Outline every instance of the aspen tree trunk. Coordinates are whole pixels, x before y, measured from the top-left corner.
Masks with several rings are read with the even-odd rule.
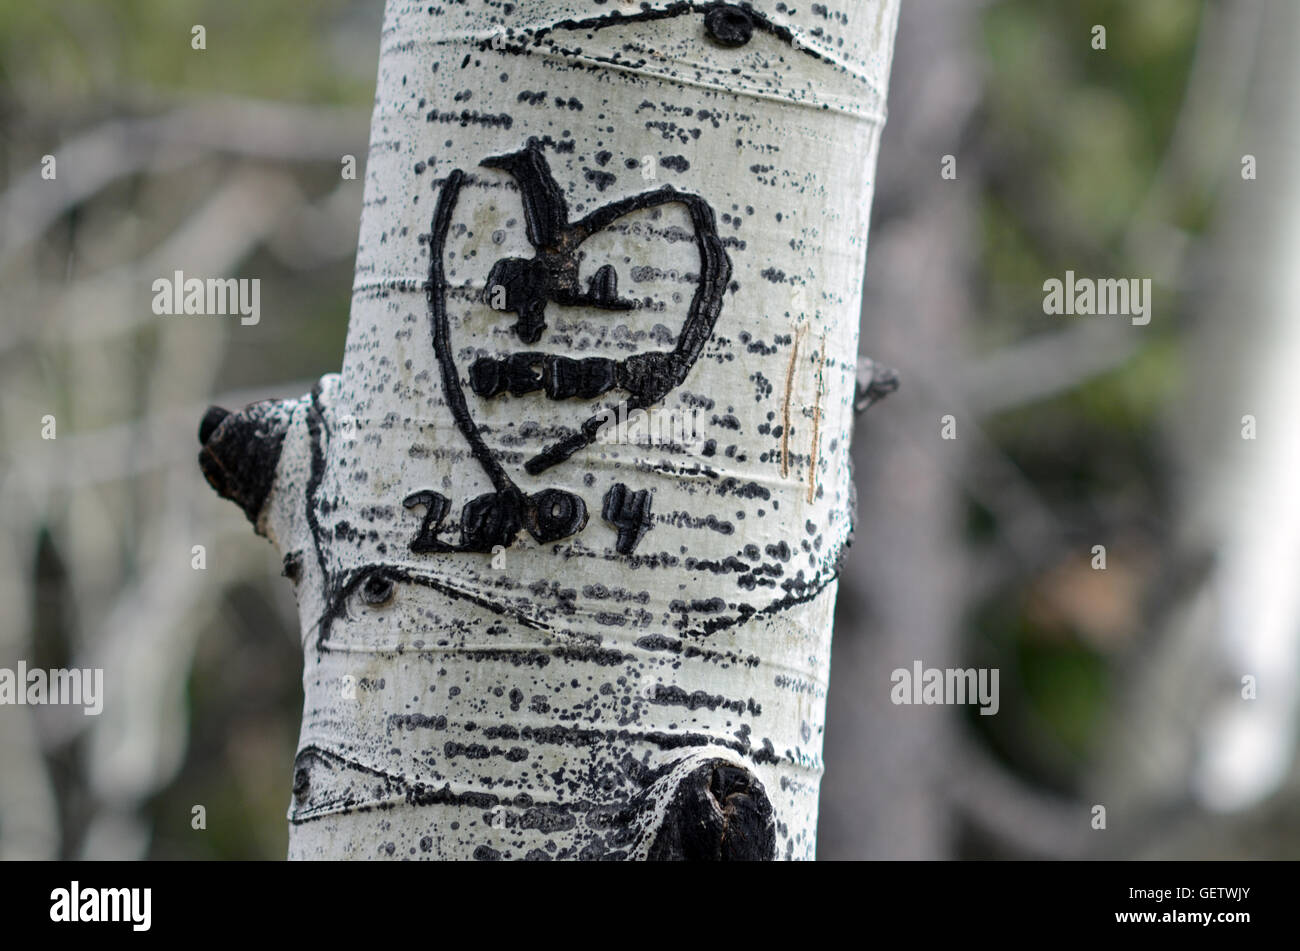
[[[826,3],[559,2],[433,4],[390,0],[386,12],[344,369],[300,400],[209,411],[201,428],[203,473],[278,547],[297,594],[303,628],[305,706],[290,809],[290,858],[812,858],[837,565],[851,534],[853,495],[848,455],[856,395],[858,315],[873,181],[897,11],[896,0],[830,0]]]

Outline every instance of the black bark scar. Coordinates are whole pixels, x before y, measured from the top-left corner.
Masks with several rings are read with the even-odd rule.
[[[620,554],[631,555],[640,541],[651,527],[651,493],[647,490],[632,491],[624,483],[616,483],[606,493],[603,500],[602,517],[618,529],[616,549]]]
[[[719,759],[692,770],[678,786],[647,856],[650,861],[761,861],[774,859],[776,852],[775,824],[772,806],[760,781],[747,770]]]
[[[747,44],[752,37],[754,25],[749,12],[740,6],[725,4],[712,7],[705,15],[705,27],[707,35],[718,45],[728,48],[734,48]]]

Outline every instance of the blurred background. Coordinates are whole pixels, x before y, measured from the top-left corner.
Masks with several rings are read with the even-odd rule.
[[[858,533],[841,581],[833,655],[819,841],[820,858],[1300,858],[1300,776],[1296,764],[1300,658],[1300,426],[1300,113],[1300,8],[1289,0],[903,1],[874,208],[860,349],[900,373],[902,388],[862,416],[855,439]],[[380,0],[0,2],[0,667],[100,667],[131,694],[89,718],[76,707],[0,707],[0,858],[282,858],[301,695],[296,609],[271,547],[200,478],[196,427],[205,406],[300,395],[342,360],[382,12]],[[150,283],[178,266],[191,274],[262,278],[261,322],[254,333],[230,333],[230,320],[156,318]],[[892,706],[889,672],[913,665],[999,668],[1001,708]],[[1043,281],[1081,276],[1152,279],[1152,321],[1043,314]],[[191,50],[191,25],[205,25],[207,50]],[[940,439],[943,416],[956,418],[957,439]],[[193,806],[206,808],[207,829],[192,829]],[[41,439],[45,416],[56,417],[57,439]],[[356,179],[340,175],[347,155],[357,157]],[[42,178],[43,156],[55,156],[56,177]],[[1242,677],[1255,678],[1256,699],[1243,699]]]

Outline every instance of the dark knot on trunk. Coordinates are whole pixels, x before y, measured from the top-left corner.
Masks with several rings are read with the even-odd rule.
[[[284,401],[268,400],[252,404],[235,414],[214,405],[207,410],[199,426],[199,438],[202,448],[197,459],[207,481],[220,496],[237,503],[254,526],[271,490],[290,417]]]
[[[647,857],[651,861],[766,861],[775,859],[776,841],[773,809],[760,781],[749,770],[716,758],[692,770],[677,785]]]

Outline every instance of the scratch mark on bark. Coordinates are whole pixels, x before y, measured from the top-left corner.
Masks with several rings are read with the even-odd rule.
[[[787,370],[786,382],[783,403],[783,420],[781,444],[782,466],[782,477],[787,478],[789,473],[789,453],[788,444],[790,428],[790,406],[794,375],[799,347],[805,327],[799,327],[796,332]]]
[[[822,411],[822,401],[824,393],[824,370],[826,359],[826,337],[823,333],[820,346],[820,356],[817,374],[817,395],[816,402],[813,412],[813,427],[810,451],[809,486],[807,497],[808,504],[812,504],[815,500],[818,461],[820,426]]]

